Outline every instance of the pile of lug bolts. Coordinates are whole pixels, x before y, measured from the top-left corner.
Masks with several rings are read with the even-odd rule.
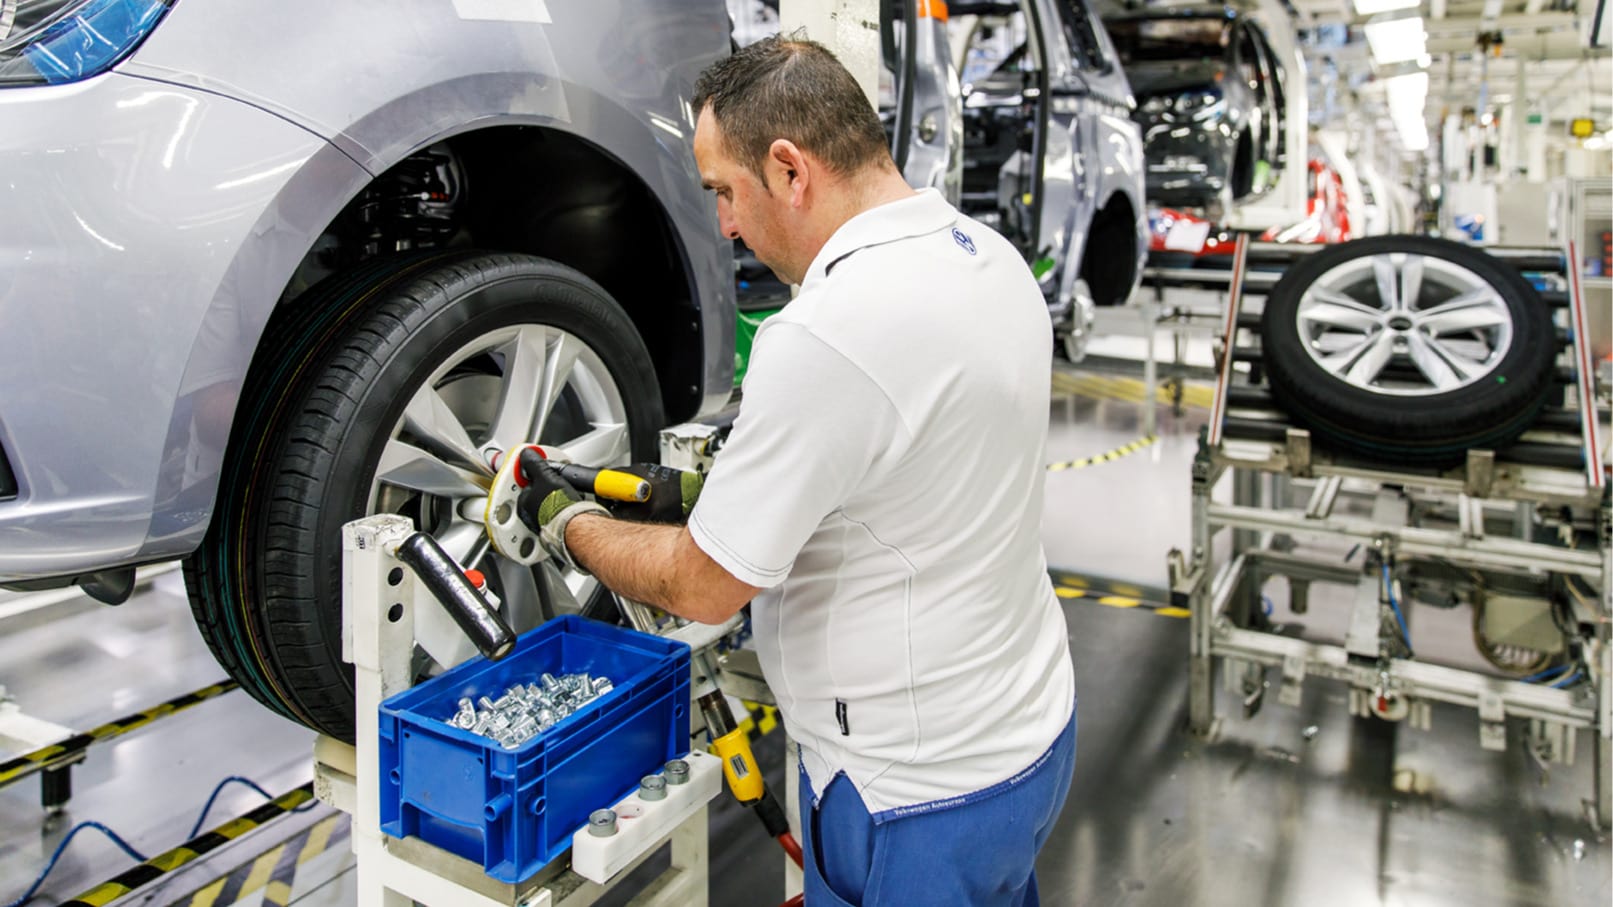
[[[512,685],[496,701],[484,695],[474,702],[469,698],[459,699],[459,711],[448,720],[451,725],[491,739],[506,749],[515,749],[537,735],[549,729],[588,703],[614,689],[612,681],[604,676],[593,677],[586,673],[568,674],[557,677],[545,671],[537,683]]]

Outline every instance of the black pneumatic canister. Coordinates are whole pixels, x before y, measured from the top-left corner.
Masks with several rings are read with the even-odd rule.
[[[396,557],[412,569],[432,594],[481,653],[490,659],[497,660],[508,654],[514,646],[515,634],[464,574],[459,566],[428,533],[416,532],[399,545]]]

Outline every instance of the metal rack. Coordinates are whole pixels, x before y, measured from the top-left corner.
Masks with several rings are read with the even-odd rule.
[[[1196,733],[1218,732],[1215,674],[1252,718],[1273,684],[1280,704],[1298,706],[1306,679],[1321,677],[1347,683],[1352,714],[1428,727],[1434,701],[1474,708],[1480,720],[1479,743],[1486,749],[1506,749],[1506,718],[1527,719],[1527,744],[1541,761],[1572,763],[1580,730],[1594,737],[1594,792],[1586,807],[1592,823],[1605,826],[1613,812],[1609,759],[1613,756],[1613,605],[1613,551],[1609,494],[1595,429],[1597,410],[1580,338],[1586,336],[1576,287],[1541,295],[1556,310],[1573,363],[1559,368],[1569,406],[1549,407],[1517,443],[1502,451],[1472,450],[1457,468],[1436,471],[1349,458],[1326,450],[1279,410],[1260,380],[1259,317],[1242,311],[1247,245],[1239,239],[1219,358],[1213,411],[1192,467],[1192,549],[1168,555],[1173,604],[1190,609],[1190,721]],[[1409,597],[1434,596],[1475,609],[1475,641],[1492,618],[1499,638],[1535,640],[1550,660],[1581,665],[1588,682],[1554,686],[1522,682],[1516,665],[1495,661],[1503,645],[1485,655],[1496,670],[1439,665],[1415,658]],[[1262,586],[1274,576],[1287,577],[1292,612],[1305,614],[1316,582],[1349,588],[1349,630],[1342,644],[1319,643],[1283,632],[1262,609]],[[1521,270],[1563,272],[1563,255],[1553,250],[1502,250],[1497,256]],[[1359,545],[1367,554],[1356,566],[1340,558],[1336,550]],[[1214,490],[1230,475],[1231,503],[1215,499]]]

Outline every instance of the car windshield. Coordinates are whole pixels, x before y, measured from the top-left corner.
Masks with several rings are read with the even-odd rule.
[[[1231,22],[1220,18],[1171,18],[1167,19],[1121,19],[1107,23],[1108,30],[1123,63],[1211,58],[1221,57],[1228,42]]]

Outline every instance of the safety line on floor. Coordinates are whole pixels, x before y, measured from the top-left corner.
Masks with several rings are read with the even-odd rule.
[[[777,729],[780,724],[776,707],[747,700],[741,700],[748,713],[746,717],[738,723],[738,729],[745,731],[750,740],[756,741]]]
[[[286,841],[210,883],[187,898],[175,903],[174,907],[226,907],[243,901],[262,889],[262,904],[266,906],[287,907],[294,889],[298,870],[310,860],[346,842],[350,836],[351,816],[337,812],[317,822]]]
[[[236,839],[314,800],[311,781],[286,793],[240,817],[229,821],[139,865],[67,901],[62,902],[57,907],[102,907]]]
[[[1142,404],[1146,398],[1146,384],[1137,379],[1091,375],[1077,375],[1055,372],[1052,377],[1052,389],[1055,393],[1076,395],[1102,400],[1118,400]],[[1188,408],[1209,410],[1213,402],[1213,388],[1197,383],[1183,383],[1181,405]],[[1157,383],[1155,401],[1161,404],[1175,404],[1169,383]]]
[[[238,685],[234,680],[225,680],[169,700],[158,705],[104,724],[56,743],[0,763],[0,788],[33,774],[60,764],[77,760],[91,745],[107,741],[172,715],[236,689]]]
[[[1114,461],[1158,442],[1158,435],[1146,435],[1138,439],[1122,446],[1091,457],[1048,464],[1046,468],[1050,471],[1058,471],[1071,470]]]
[[[1057,569],[1049,571],[1056,595],[1063,600],[1081,600],[1119,609],[1140,609],[1164,617],[1181,618],[1190,617],[1190,610],[1170,605],[1170,597],[1165,590],[1087,576]]]

